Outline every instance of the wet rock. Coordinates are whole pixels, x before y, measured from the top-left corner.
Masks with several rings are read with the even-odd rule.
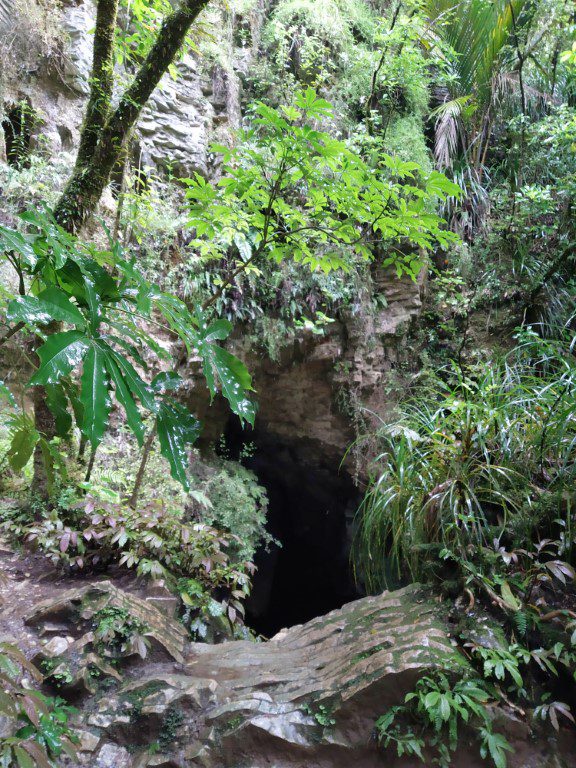
[[[123,748],[113,744],[104,744],[99,752],[93,768],[130,768],[132,762],[132,758],[129,752]]]
[[[63,655],[68,649],[70,642],[66,638],[62,637],[56,636],[46,643],[43,649],[44,653],[51,657],[55,657]]]

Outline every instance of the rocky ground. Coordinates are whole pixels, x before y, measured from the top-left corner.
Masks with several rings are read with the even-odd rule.
[[[380,750],[372,734],[376,717],[400,700],[423,672],[450,662],[462,665],[445,631],[438,604],[417,586],[356,601],[311,622],[282,631],[266,643],[239,641],[211,645],[189,642],[181,624],[174,617],[174,602],[158,585],[146,588],[124,573],[108,574],[106,578],[65,578],[39,556],[17,554],[3,544],[0,553],[0,567],[5,576],[1,587],[0,640],[16,640],[36,663],[48,665],[61,678],[59,692],[78,707],[79,761],[74,765],[101,768],[187,767],[218,768],[337,768],[412,765]],[[148,654],[143,660],[136,652],[119,660],[103,655],[94,637],[94,615],[106,605],[124,608],[147,625]],[[528,727],[510,714],[499,713],[501,724],[516,749],[509,762],[512,768],[576,766],[576,751],[563,738],[537,743],[530,739]],[[477,745],[463,739],[458,765],[481,766]]]

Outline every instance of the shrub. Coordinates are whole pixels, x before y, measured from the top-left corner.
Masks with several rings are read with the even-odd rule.
[[[76,755],[73,743],[74,737],[67,724],[69,717],[74,711],[60,699],[49,698],[36,691],[30,689],[29,681],[40,682],[42,677],[36,668],[28,662],[24,655],[13,646],[6,643],[0,643],[0,714],[8,720],[11,735],[0,736],[0,763],[7,767],[15,765],[21,768],[34,765],[40,768],[51,768],[53,759],[65,754],[75,761]],[[23,681],[27,681],[26,688]]]
[[[11,517],[8,511],[5,525],[13,536],[35,547],[56,563],[75,571],[106,568],[113,564],[134,569],[142,576],[165,579],[169,588],[182,596],[182,591],[178,585],[179,579],[193,579],[205,595],[215,597],[232,623],[241,620],[244,610],[241,601],[249,592],[252,563],[230,559],[229,550],[240,551],[241,543],[234,534],[221,532],[204,523],[184,521],[183,513],[158,502],[151,502],[134,510],[124,504],[117,504],[92,497],[88,497],[64,509],[44,510],[40,521],[28,524],[17,510]]]
[[[465,558],[469,547],[485,547],[494,540],[504,540],[528,516],[535,532],[538,521],[530,512],[542,505],[542,498],[563,498],[563,508],[555,509],[554,518],[562,514],[565,531],[570,532],[566,545],[570,556],[574,500],[571,486],[576,470],[576,424],[573,413],[576,370],[570,354],[550,342],[543,342],[530,330],[519,335],[520,345],[513,357],[482,367],[471,376],[455,369],[452,383],[437,379],[430,390],[405,403],[395,423],[384,425],[379,432],[381,450],[375,461],[373,477],[360,512],[356,559],[370,588],[379,589],[386,581],[390,560],[398,576],[421,577],[429,562],[423,553],[437,554],[443,546]]]

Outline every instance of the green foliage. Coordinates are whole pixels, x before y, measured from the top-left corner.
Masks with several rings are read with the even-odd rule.
[[[493,693],[483,680],[463,678],[452,681],[442,671],[425,677],[418,679],[415,690],[406,695],[404,704],[392,708],[376,721],[376,727],[379,738],[385,748],[395,746],[398,756],[417,756],[423,763],[427,763],[426,753],[430,750],[434,757],[434,762],[446,768],[450,765],[452,756],[458,746],[459,726],[471,727],[476,731],[481,741],[480,751],[483,758],[489,756],[496,768],[506,768],[506,752],[513,750],[504,737],[493,732],[491,720],[485,705],[493,698]]]
[[[142,658],[146,658],[150,643],[145,636],[149,629],[145,623],[133,617],[127,609],[113,606],[107,606],[94,613],[93,620],[95,626],[94,635],[96,649],[102,654],[115,656],[128,655],[136,653]]]
[[[155,418],[162,453],[169,463],[172,475],[188,488],[186,447],[197,439],[200,429],[198,421],[167,393],[178,388],[179,380],[175,373],[146,382],[134,368],[147,369],[140,352],[150,349],[161,359],[169,356],[144,328],[141,321],[146,320],[178,336],[190,353],[194,348],[202,360],[206,381],[212,397],[220,389],[242,421],[254,422],[255,408],[246,396],[251,387],[250,376],[241,362],[219,345],[230,334],[231,326],[225,319],[208,324],[199,308],[192,314],[184,303],[143,279],[133,263],[126,261],[119,243],[110,242],[110,250],[100,251],[71,237],[55,224],[49,211],[41,212],[37,210],[21,215],[32,232],[24,235],[13,229],[0,227],[0,244],[8,260],[22,278],[26,275],[33,279],[31,292],[10,302],[7,314],[10,321],[24,324],[46,341],[38,349],[39,367],[28,384],[48,386],[48,405],[57,403],[57,424],[64,434],[69,431],[71,416],[67,414],[68,400],[79,428],[94,450],[98,447],[107,427],[113,393],[139,443],[143,441],[142,407]],[[33,429],[16,429],[13,459],[18,465],[24,460],[35,437]],[[83,370],[78,383],[75,373],[81,365]],[[62,324],[73,326],[71,330],[59,330]]]
[[[538,497],[565,495],[568,506],[562,523],[570,534],[566,543],[568,553],[572,546],[572,497],[570,489],[576,467],[574,449],[576,432],[572,416],[575,379],[573,361],[566,346],[540,343],[534,333],[528,332],[516,353],[508,359],[480,368],[474,374],[463,376],[459,368],[452,369],[451,380],[436,380],[426,394],[405,403],[396,423],[384,425],[378,433],[382,448],[374,463],[374,476],[360,512],[357,557],[362,574],[371,588],[379,589],[386,580],[386,556],[390,557],[399,575],[409,572],[418,579],[428,563],[421,555],[427,551],[438,552],[443,546],[465,559],[467,553],[499,539],[536,506]],[[546,373],[534,374],[536,361],[547,366]],[[545,477],[546,489],[540,487]],[[533,517],[534,529],[539,522]]]
[[[333,707],[327,704],[315,704],[309,704],[304,707],[304,711],[313,716],[317,723],[324,729],[328,729],[332,728],[336,725],[336,721],[333,715]]]
[[[207,495],[210,503],[201,510],[200,517],[203,522],[220,530],[226,531],[234,535],[229,548],[229,554],[233,562],[241,562],[252,561],[257,548],[263,543],[268,544],[273,540],[265,529],[268,503],[265,489],[259,485],[254,474],[241,466],[227,461],[220,470],[210,477],[204,487],[203,493]]]
[[[245,544],[233,533],[223,533],[202,522],[191,522],[185,519],[182,512],[157,501],[141,505],[137,511],[127,506],[88,496],[80,501],[73,498],[69,505],[47,511],[41,509],[38,521],[31,524],[16,511],[4,513],[4,528],[11,536],[36,548],[55,563],[76,571],[96,571],[114,564],[135,570],[140,576],[165,579],[168,587],[181,598],[190,622],[204,614],[224,616],[228,628],[240,622],[245,612],[241,601],[248,595],[253,567],[249,561],[239,561],[239,553],[246,550]],[[112,638],[109,631],[113,630],[122,646],[140,654],[145,651],[144,627],[130,624],[130,637],[125,636],[122,617],[113,612],[101,626],[105,638]]]
[[[136,64],[141,64],[151,49],[157,37],[164,19],[174,10],[169,0],[154,0],[150,3],[143,0],[121,0],[125,17],[116,29],[115,52],[117,63],[129,67]],[[195,33],[190,32],[186,37],[179,56],[188,51],[197,51],[197,41],[200,31],[195,29]],[[175,80],[177,74],[177,59],[169,65],[168,71]]]
[[[62,755],[67,755],[73,760],[77,759],[73,743],[75,739],[67,724],[70,717],[74,710],[64,704],[62,700],[49,698],[30,688],[30,681],[38,683],[42,678],[37,669],[14,647],[3,642],[0,646],[0,682],[2,689],[0,697],[0,713],[7,719],[9,730],[0,737],[0,762],[7,768],[52,768],[54,761]]]
[[[331,107],[311,89],[296,94],[293,105],[274,109],[260,102],[254,106],[253,128],[244,134],[237,149],[217,148],[223,159],[223,176],[217,184],[211,185],[198,175],[187,181],[191,215],[190,222],[198,235],[195,244],[205,257],[223,259],[233,247],[238,253],[233,273],[259,269],[259,262],[268,259],[280,262],[288,259],[327,273],[335,269],[349,270],[357,258],[370,260],[374,254],[370,246],[374,239],[387,245],[400,241],[426,249],[436,244],[449,245],[456,237],[443,228],[441,220],[428,210],[433,203],[459,191],[440,173],[422,174],[418,165],[381,154],[378,169],[371,167],[343,142],[316,128],[316,122],[331,117]],[[394,267],[399,275],[406,273],[415,277],[421,266],[421,255],[401,255],[391,248],[383,263]]]
[[[352,49],[356,40],[370,41],[375,34],[376,19],[368,5],[358,0],[322,0],[318,3],[307,0],[283,0],[277,4],[263,33],[263,41],[268,51],[268,58],[272,61],[277,72],[290,72],[298,81],[307,83],[320,82],[335,72]]]

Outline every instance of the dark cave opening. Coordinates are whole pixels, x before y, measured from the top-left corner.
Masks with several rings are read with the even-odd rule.
[[[269,500],[267,529],[281,546],[272,545],[258,552],[255,560],[257,567],[251,595],[246,604],[246,622],[253,630],[266,637],[270,637],[283,628],[303,623],[337,608],[361,595],[354,580],[350,559],[350,551],[352,524],[360,499],[359,491],[348,474],[335,467],[325,466],[309,460],[297,447],[290,446],[269,435],[256,431],[247,438],[256,448],[252,457],[241,462],[253,471],[267,491]],[[237,458],[247,435],[232,427],[227,431],[226,442],[232,458]]]

